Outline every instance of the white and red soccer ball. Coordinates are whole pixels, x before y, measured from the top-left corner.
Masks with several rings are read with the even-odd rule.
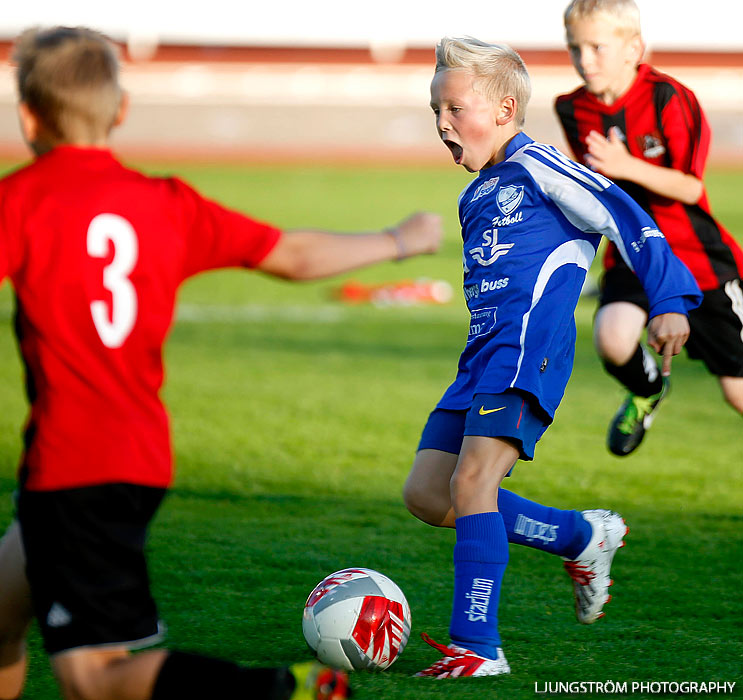
[[[305,639],[320,661],[334,667],[349,670],[382,670],[388,668],[402,652],[409,638],[411,626],[410,608],[402,591],[391,579],[376,571],[363,568],[350,568],[333,573],[321,581],[310,594],[305,604],[302,623]]]

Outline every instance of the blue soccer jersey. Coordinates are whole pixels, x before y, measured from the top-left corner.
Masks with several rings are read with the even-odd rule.
[[[640,279],[650,300],[650,317],[669,312],[686,313],[701,302],[701,294],[691,273],[672,253],[663,236],[649,216],[612,181],[566,158],[554,147],[537,143],[521,132],[509,142],[504,160],[480,173],[460,194],[459,213],[463,239],[464,296],[471,315],[469,334],[459,361],[457,376],[438,404],[438,408],[468,410],[476,393],[500,393],[509,389],[523,390],[534,396],[543,410],[553,418],[572,370],[575,339],[574,311],[587,273],[603,235],[611,240]]]

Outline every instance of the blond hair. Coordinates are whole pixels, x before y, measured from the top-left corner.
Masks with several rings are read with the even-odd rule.
[[[573,21],[589,19],[601,14],[613,23],[618,34],[626,38],[630,38],[641,35],[640,11],[634,0],[572,0],[564,12],[564,23],[567,30]]]
[[[13,57],[17,67],[17,81],[19,97],[37,117],[55,139],[69,143],[94,143],[106,138],[116,120],[121,103],[122,93],[119,83],[119,62],[116,48],[110,40],[98,32],[82,27],[56,27],[48,29],[33,28],[26,31],[16,41]]]
[[[517,104],[516,119],[517,126],[523,126],[525,120],[527,104],[531,95],[531,86],[528,72],[523,61],[516,51],[504,44],[490,44],[470,37],[458,38],[445,37],[436,46],[436,72],[451,69],[464,69],[475,75],[475,88],[488,99],[494,102],[508,96],[515,98]]]

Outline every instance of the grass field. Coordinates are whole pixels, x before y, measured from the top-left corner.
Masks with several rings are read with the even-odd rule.
[[[535,683],[566,681],[737,681],[735,695],[742,695],[743,424],[722,402],[717,384],[701,365],[680,357],[674,363],[674,389],[645,446],[628,460],[611,457],[603,446],[606,425],[622,396],[602,370],[589,343],[594,300],[582,300],[577,312],[578,340],[575,371],[556,421],[542,440],[534,463],[520,463],[508,486],[525,496],[560,507],[609,507],[622,512],[631,528],[627,546],[615,559],[613,596],[605,618],[590,628],[575,623],[569,582],[558,560],[534,550],[513,547],[500,607],[501,632],[512,671],[510,677],[437,682],[410,677],[437,655],[417,637],[422,630],[446,642],[451,594],[453,533],[426,527],[405,512],[400,493],[425,418],[453,374],[468,322],[462,301],[438,308],[347,308],[329,301],[334,282],[291,285],[233,271],[195,278],[182,290],[180,312],[167,346],[168,379],[164,394],[172,413],[177,463],[176,485],[152,527],[150,545],[153,585],[173,647],[232,658],[250,665],[283,664],[310,657],[301,633],[301,611],[308,592],[329,572],[352,565],[379,569],[404,589],[412,609],[413,635],[400,660],[385,674],[355,674],[356,698],[390,700],[438,698],[535,698]],[[445,213],[448,237],[441,256],[387,265],[354,276],[367,282],[424,276],[447,279],[456,287],[461,279],[460,242],[455,215],[456,195],[468,177],[454,169],[166,167],[153,165],[155,172],[176,171],[211,196],[283,226],[309,225],[344,230],[384,226],[417,207]],[[25,406],[20,366],[11,331],[11,298],[7,283],[0,292],[0,528],[8,523]],[[707,180],[716,215],[739,235],[743,232],[743,172],[712,172]],[[27,697],[36,700],[59,698],[34,630]]]

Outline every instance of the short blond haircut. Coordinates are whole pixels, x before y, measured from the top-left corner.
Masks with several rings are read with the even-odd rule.
[[[107,137],[116,120],[121,103],[122,91],[119,82],[119,65],[117,48],[107,37],[93,30],[81,27],[56,27],[48,29],[33,28],[26,31],[17,39],[12,57],[17,67],[17,81],[19,97],[37,117],[56,140],[69,143],[95,143]]]
[[[504,44],[491,44],[469,37],[457,38],[445,37],[436,46],[436,72],[451,69],[462,69],[471,72],[475,77],[474,88],[493,103],[507,96],[515,98],[517,104],[516,123],[520,128],[524,124],[528,102],[531,95],[531,84],[526,65],[516,51]]]
[[[564,16],[564,23],[567,30],[574,20],[591,19],[600,14],[613,23],[618,34],[626,38],[630,38],[641,35],[640,11],[634,0],[572,0],[565,11]]]

